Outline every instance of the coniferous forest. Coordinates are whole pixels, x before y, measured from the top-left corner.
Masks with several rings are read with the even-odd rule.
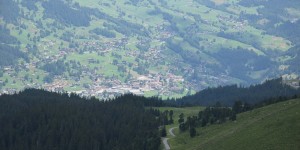
[[[277,99],[285,100],[290,98],[295,97],[300,93],[300,89],[295,88],[289,85],[285,84],[281,78],[274,79],[268,80],[261,84],[253,85],[248,87],[244,87],[236,85],[221,86],[213,88],[208,88],[198,92],[196,94],[187,96],[176,100],[169,100],[168,103],[181,106],[194,106],[192,105],[210,106],[215,104],[220,101],[222,105],[229,106],[233,106],[236,101],[241,101],[246,102],[249,104],[253,104],[257,105],[262,102],[271,101],[277,101]]]
[[[146,98],[130,95],[125,95],[109,101],[100,101],[94,98],[86,99],[73,94],[62,94],[47,92],[42,90],[28,89],[20,93],[13,95],[1,95],[0,100],[0,149],[7,150],[42,150],[92,150],[96,149],[107,150],[115,150],[119,149],[126,150],[157,150],[160,145],[160,136],[158,130],[159,123],[151,113],[145,110]],[[153,101],[147,104],[156,104]]]

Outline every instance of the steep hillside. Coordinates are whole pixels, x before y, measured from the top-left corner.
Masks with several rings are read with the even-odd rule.
[[[174,1],[160,0],[60,0],[2,0],[0,4],[0,85],[1,93],[12,93],[25,87],[43,88],[48,90],[61,91],[72,91],[82,95],[108,98],[112,95],[129,92],[151,96],[155,95],[179,97],[207,87],[237,83],[249,84],[259,82],[269,77],[279,76],[285,74],[299,74],[298,62],[300,3],[296,0],[291,0],[283,4],[280,0],[253,1],[247,0],[178,0]]]
[[[178,130],[175,130],[176,137],[169,140],[172,150],[206,149],[204,150],[217,149],[243,149],[248,150],[256,149],[261,150],[265,149],[284,150],[294,150],[299,149],[300,131],[299,133],[300,123],[299,119],[300,115],[300,99],[296,99],[271,105],[240,114],[237,116],[237,120],[233,122],[229,122],[218,125],[212,125],[196,129],[198,134],[195,138],[190,138],[188,133],[179,133]]]

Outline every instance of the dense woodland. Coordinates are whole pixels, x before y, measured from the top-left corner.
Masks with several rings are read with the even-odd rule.
[[[20,10],[17,3],[15,1],[9,0],[3,0],[5,1],[0,1],[0,16],[4,18],[3,19],[7,22],[12,23],[16,23],[17,21],[18,16],[19,18],[19,10]],[[10,11],[13,10],[15,11]]]
[[[13,65],[17,63],[17,61],[19,58],[23,58],[28,61],[28,57],[22,52],[18,50],[18,48],[10,46],[6,44],[1,44],[0,42],[0,67],[3,66]]]
[[[56,61],[58,62],[48,63],[50,64],[46,64],[41,68],[44,70],[50,73],[51,74],[56,75],[60,75],[64,73],[65,69],[65,65],[63,61]]]
[[[116,36],[117,35],[113,32],[106,29],[96,28],[92,30],[91,29],[90,33],[94,33],[98,35],[101,35],[108,38],[115,38]]]
[[[29,61],[27,55],[19,50],[19,41],[14,37],[10,35],[10,31],[3,26],[0,25],[0,67],[3,66],[12,65],[16,63],[19,58],[22,58],[26,60],[27,61]],[[14,45],[16,46],[11,46]]]
[[[130,150],[134,149],[147,150],[157,150],[160,145],[160,137],[158,131],[159,122],[155,118],[150,112],[145,110],[144,105],[162,106],[162,102],[152,97],[152,102],[145,98],[132,95],[126,95],[110,101],[100,101],[94,98],[89,99],[81,98],[73,94],[60,94],[48,92],[41,90],[28,89],[18,94],[12,95],[1,95],[0,100],[0,149],[10,150],[55,149],[71,150],[82,149],[90,150],[95,149],[108,150],[117,149]]]
[[[216,53],[210,54],[212,55],[219,60],[222,65],[220,67],[216,67],[216,71],[217,70],[221,72],[225,70],[223,69],[226,68],[226,71],[232,76],[246,80],[250,80],[248,81],[254,80],[247,76],[249,70],[257,71],[266,69],[271,68],[274,66],[274,62],[270,61],[268,57],[266,56],[260,56],[255,53],[255,52],[240,48],[236,48],[238,49],[224,49]],[[236,63],[236,62],[240,62],[241,63]]]
[[[77,26],[88,26],[90,22],[90,17],[87,12],[79,8],[80,9],[70,8],[65,2],[58,0],[50,0],[52,1],[44,2],[43,5],[44,9],[45,7],[45,11],[44,13],[46,17],[52,18],[59,21],[64,24],[67,24]]]
[[[177,100],[169,100],[168,102],[173,104],[182,105],[196,105],[209,106],[213,105],[217,102],[221,102],[222,105],[228,106],[232,106],[235,101],[241,101],[246,102],[250,104],[255,104],[267,100],[274,98],[281,97],[283,98],[281,99],[290,98],[300,94],[300,90],[290,86],[283,83],[282,78],[275,79],[268,80],[261,84],[256,85],[252,85],[248,87],[244,87],[236,85],[225,86],[221,86],[214,88],[208,88],[196,93],[195,95],[187,96]]]

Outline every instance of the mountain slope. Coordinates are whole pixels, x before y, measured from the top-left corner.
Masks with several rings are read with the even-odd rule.
[[[197,129],[198,136],[190,138],[188,133],[177,133],[175,138],[169,140],[172,149],[176,150],[201,149],[243,149],[247,150],[256,149],[285,149],[290,150],[295,149],[299,149],[300,145],[299,146],[300,133],[299,131],[300,123],[299,119],[300,115],[299,111],[300,107],[300,100],[296,99],[271,105],[251,111],[239,114],[236,121],[218,125],[211,125],[207,127]]]
[[[300,94],[300,89],[286,84],[282,78],[268,80],[261,84],[253,85],[246,87],[240,87],[236,85],[224,86],[225,87],[220,86],[215,88],[208,88],[198,92],[193,95],[186,96],[175,101],[168,101],[179,105],[192,105],[211,106],[219,102],[227,106],[232,106],[235,101],[241,101],[245,102],[249,104],[256,104],[267,100],[271,101],[279,97],[280,100],[293,97]],[[299,81],[295,81],[297,85]]]
[[[213,0],[179,0],[175,1],[157,0],[123,0],[115,1],[105,0],[101,1],[95,0],[8,0],[0,2],[0,24],[1,30],[0,49],[1,56],[0,67],[3,73],[0,77],[0,88],[3,93],[12,92],[28,87],[41,88],[58,91],[71,91],[88,96],[92,95],[106,98],[114,94],[130,92],[151,96],[156,95],[178,97],[207,87],[237,83],[249,84],[259,82],[267,78],[288,74],[299,73],[297,52],[292,49],[299,45],[298,31],[300,14],[299,1],[292,0],[282,5],[280,0],[272,1],[260,1],[238,0],[225,1]],[[54,65],[63,65],[65,69],[45,69],[45,66]]]

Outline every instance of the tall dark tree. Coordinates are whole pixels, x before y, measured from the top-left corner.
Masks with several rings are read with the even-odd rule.
[[[233,106],[233,108],[232,108],[234,113],[239,113],[243,111],[243,106],[242,101],[236,101]]]
[[[169,113],[169,119],[170,117],[169,123],[172,124],[174,123],[173,116],[173,110],[170,110]]]
[[[179,116],[178,124],[179,123],[180,124],[184,122],[184,114],[182,112]]]
[[[189,129],[190,137],[195,137],[196,135],[196,131],[195,127],[192,127]]]
[[[161,137],[166,137],[167,135],[166,127],[164,125],[161,130]]]

